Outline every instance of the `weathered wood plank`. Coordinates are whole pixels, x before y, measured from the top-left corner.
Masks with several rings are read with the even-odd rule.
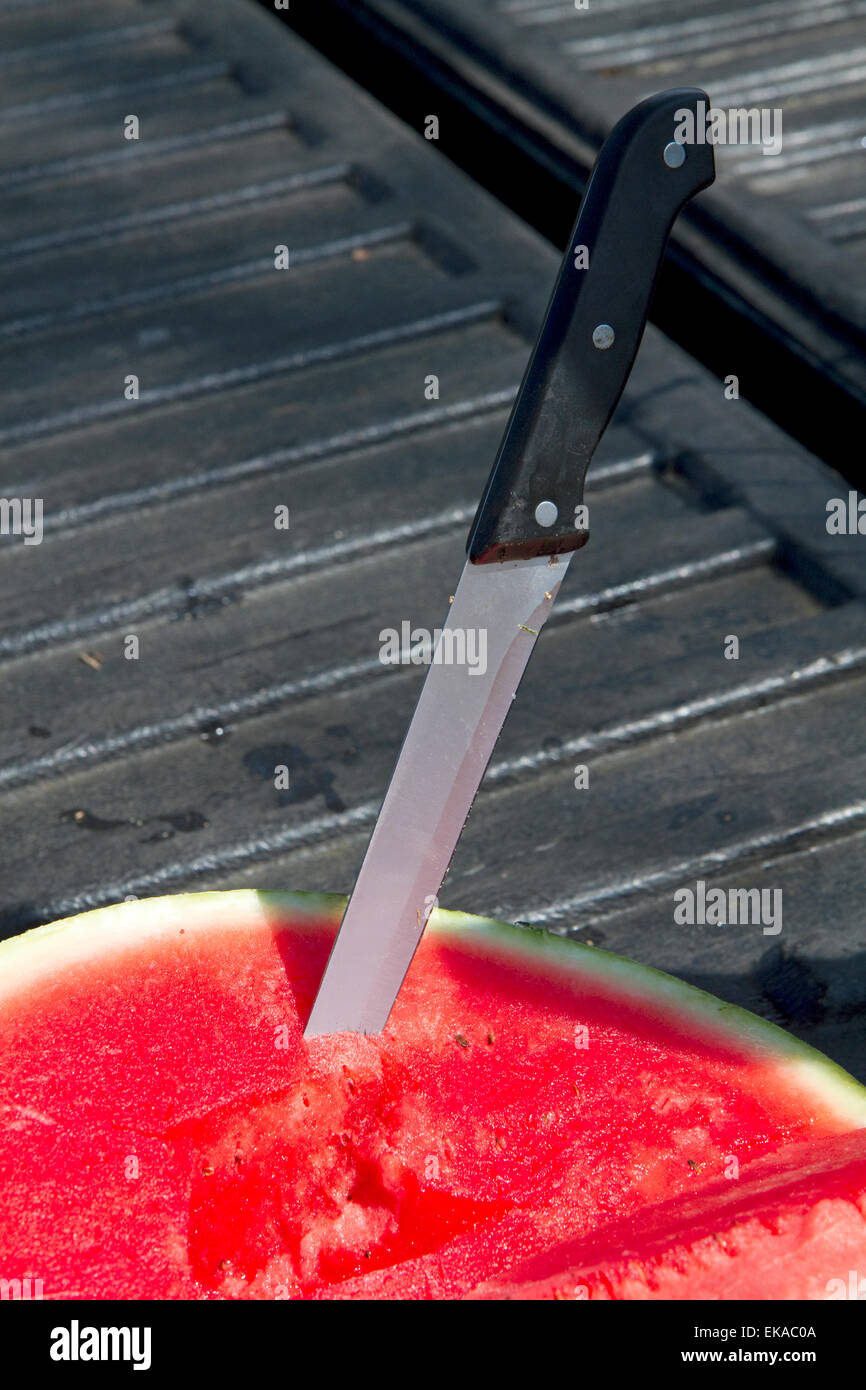
[[[157,0],[134,13],[176,18],[186,39],[153,34],[122,53],[96,45],[118,82],[112,97],[96,82],[96,56],[49,55],[34,68],[38,105],[0,110],[0,155],[14,153],[0,197],[0,243],[52,234],[51,194],[77,228],[116,218],[113,230],[0,259],[0,418],[5,496],[44,498],[46,531],[39,547],[0,536],[4,713],[0,738],[0,808],[4,837],[3,932],[108,896],[230,884],[349,887],[419,688],[421,668],[386,669],[378,659],[382,627],[439,623],[463,559],[463,538],[548,294],[557,259],[547,247],[265,14],[235,0],[177,5]],[[578,557],[510,718],[444,894],[445,900],[517,916],[555,911],[557,926],[590,920],[618,946],[657,959],[645,922],[665,922],[677,873],[750,874],[760,865],[830,864],[862,835],[863,607],[863,538],[827,536],[824,504],[840,482],[652,331],[589,480],[593,543]],[[791,880],[790,950],[827,985],[828,1006],[801,1026],[823,1028],[841,1055],[845,968],[862,931],[850,888],[835,895],[829,870],[805,911],[808,876]],[[682,937],[679,973],[716,977],[722,992],[780,1009],[786,996],[780,963],[728,935],[707,954],[694,937]],[[123,112],[141,109],[154,143],[249,119],[250,127],[185,148],[142,148],[139,162],[109,160]],[[266,198],[236,196],[247,186],[314,169],[338,170],[333,178]],[[838,963],[821,974],[826,945],[807,924],[840,908]],[[278,240],[307,253],[281,281],[263,264]],[[154,208],[223,192],[230,201],[147,223]],[[658,963],[673,964],[679,938],[659,927]],[[143,400],[121,401],[126,373],[140,374]],[[574,763],[590,764],[591,791],[573,790]],[[272,786],[277,756],[291,768],[288,793]],[[141,641],[139,660],[124,660],[121,640],[133,632]],[[723,660],[727,634],[741,637],[740,661]],[[287,534],[272,526],[276,504],[292,511]],[[424,397],[429,375],[439,377],[439,399]]]
[[[169,88],[174,81],[187,82],[204,63],[192,65],[189,58],[196,56],[190,44],[173,24],[168,27],[159,26],[152,34],[143,36],[138,43],[127,44],[121,37],[114,48],[100,48],[89,54],[73,54],[60,59],[51,54],[43,64],[37,60],[10,66],[3,72],[2,99],[0,103],[0,124],[23,123],[59,118],[64,112],[117,100],[125,90],[134,97],[139,90],[145,92],[157,85]]]
[[[170,617],[189,610],[196,589],[203,607],[237,602],[258,588],[377,551],[382,557],[431,532],[455,531],[462,545],[503,421],[501,410],[496,418],[418,432],[418,439],[383,441],[360,452],[337,451],[323,462],[313,457],[306,468],[264,470],[265,477],[233,486],[230,506],[221,487],[204,496],[192,493],[148,514],[123,512],[98,530],[98,547],[88,534],[57,532],[43,542],[52,560],[48,565],[39,546],[8,545],[0,556],[0,574],[6,582],[7,616],[0,654],[13,655],[51,642],[75,641],[87,631],[122,630],[128,623]],[[659,535],[670,535],[669,558],[696,558],[697,545],[709,556],[717,550],[717,523],[685,529],[686,505],[653,489],[643,507]],[[647,460],[647,452],[623,454],[620,447],[630,441],[614,434],[606,448],[607,458]],[[656,541],[648,536],[633,552],[639,566],[658,554]],[[66,615],[71,631],[37,639],[36,632]],[[351,501],[336,516],[328,489],[337,483]],[[738,538],[724,523],[718,530],[719,547],[730,549]],[[741,517],[742,538],[750,542],[760,530]],[[289,530],[276,526],[279,507],[289,507]],[[637,510],[625,499],[623,510],[629,522]],[[133,527],[135,561],[130,554]]]
[[[222,122],[219,136],[188,149],[163,142],[151,161],[139,158],[50,180],[50,200],[43,181],[8,183],[3,192],[4,237],[0,250],[0,263],[93,241],[108,242],[130,231],[144,238],[155,225],[187,221],[202,207],[199,217],[222,212],[222,204],[208,201],[219,197],[229,209],[250,189],[260,190],[245,199],[254,206],[268,199],[268,189],[277,189],[293,175],[299,192],[306,188],[299,175],[316,169],[317,161],[293,132],[287,120],[278,112],[275,119]],[[123,139],[121,123],[115,131],[115,146]]]
[[[66,164],[74,169],[107,154],[147,159],[147,145],[184,133],[191,139],[200,132],[239,118],[242,112],[251,117],[259,110],[274,109],[269,94],[245,93],[234,76],[221,70],[219,75],[179,84],[167,103],[164,86],[140,89],[134,96],[135,113],[139,116],[141,139],[137,150],[130,151],[125,139],[120,147],[127,105],[120,93],[114,100],[64,109],[62,116],[52,122],[51,142],[46,142],[44,124],[35,116],[28,120],[0,123],[0,188],[40,176],[38,172]]]
[[[0,445],[56,432],[125,413],[132,414],[193,394],[215,391],[234,382],[227,374],[250,364],[282,360],[296,352],[300,363],[330,349],[339,352],[341,342],[397,330],[463,308],[466,297],[462,284],[446,276],[415,241],[407,239],[374,245],[363,262],[349,255],[313,262],[283,275],[272,267],[255,279],[184,298],[183,313],[147,308],[112,317],[109,335],[102,324],[74,326],[39,339],[0,346],[0,371],[11,353],[17,370],[14,390],[8,376],[0,388]],[[55,363],[48,409],[44,384],[34,376],[49,354]],[[131,371],[140,377],[139,400],[125,400],[123,383]],[[353,304],[352,333],[346,333],[345,303]],[[390,288],[389,313],[383,312],[383,290]]]
[[[31,61],[31,56],[49,46],[68,42],[85,41],[110,29],[140,23],[147,18],[147,10],[134,0],[77,0],[73,7],[58,0],[46,0],[39,5],[38,20],[35,24],[33,8],[27,5],[0,7],[0,41],[4,63],[10,61]],[[15,57],[22,49],[28,55],[23,60]]]
[[[0,290],[5,314],[0,324],[0,342],[63,325],[97,319],[107,322],[118,313],[142,303],[163,306],[163,312],[171,316],[187,294],[221,284],[254,279],[273,272],[275,246],[287,245],[293,270],[312,260],[342,255],[406,231],[406,222],[369,202],[342,166],[322,165],[314,182],[305,182],[286,174],[268,182],[268,190],[240,197],[237,188],[218,211],[211,205],[160,227],[158,238],[147,225],[101,242],[96,256],[91,241],[64,251],[62,273],[49,280],[39,273],[40,257],[0,265]],[[63,291],[63,286],[75,286],[75,294]],[[202,239],[203,222],[207,222],[207,237]]]
[[[781,334],[799,337],[806,354],[818,354],[862,393],[866,378],[862,352],[866,322],[866,234],[834,236],[857,192],[861,158],[858,102],[862,101],[866,11],[862,5],[799,5],[783,16],[743,2],[724,11],[691,5],[646,7],[638,2],[578,9],[567,3],[537,7],[457,0],[364,0],[360,7],[337,0],[337,7],[371,13],[460,75],[464,82],[511,113],[554,149],[583,164],[624,110],[659,88],[701,84],[718,111],[765,110],[772,138],[781,128],[782,148],[767,158],[757,146],[718,144],[718,181],[680,219],[674,237],[728,286],[775,321]]]
[[[188,583],[156,591],[151,608],[126,623],[81,632],[54,655],[13,663],[4,678],[9,719],[0,742],[0,787],[15,779],[20,761],[57,754],[65,768],[63,749],[94,745],[94,724],[106,739],[151,723],[154,708],[161,718],[147,740],[126,735],[130,744],[160,741],[159,723],[181,719],[175,738],[210,718],[239,719],[289,698],[282,688],[311,680],[325,689],[362,675],[378,676],[378,632],[407,620],[430,629],[440,623],[462,563],[466,524],[473,514],[471,501],[456,524],[451,511],[431,513],[426,536],[416,516],[382,528],[384,518],[358,515],[355,530],[293,568],[290,560],[256,583],[237,572],[220,584]],[[587,548],[581,565],[570,570],[553,623],[611,609],[766,561],[773,545],[751,519],[738,512],[695,517],[683,505],[673,508],[658,487],[635,485],[602,493],[593,504],[598,545]],[[775,585],[762,569],[760,587],[783,596],[789,622],[807,615],[815,608],[808,596],[787,581]],[[141,656],[131,663],[125,656],[127,634],[137,634]],[[613,541],[625,531],[635,536],[626,556],[618,555]],[[64,693],[62,718],[51,718],[59,684]],[[773,610],[776,624],[782,624],[782,602]],[[659,561],[659,537],[664,537],[664,562]]]
[[[579,923],[655,884],[681,863],[719,867],[801,835],[800,826],[860,805],[863,751],[856,720],[863,680],[798,681],[796,674],[767,706],[760,678],[799,668],[795,631],[789,645],[775,632],[749,646],[749,610],[756,588],[740,590],[743,655],[739,663],[724,663],[722,631],[709,631],[699,652],[682,650],[681,610],[658,601],[647,610],[642,641],[611,624],[561,624],[549,632],[500,741],[482,795],[455,861],[455,872],[473,874],[486,854],[495,868],[496,909],[504,909],[503,893],[528,892],[527,876],[542,873],[543,895],[536,882],[532,903],[566,902],[561,914]],[[403,665],[379,678],[240,722],[216,740],[192,736],[138,758],[134,780],[128,763],[116,762],[8,793],[8,881],[18,897],[34,866],[28,826],[39,825],[39,882],[60,885],[71,870],[96,890],[109,843],[116,847],[103,891],[109,897],[174,883],[163,849],[172,818],[189,820],[178,828],[180,863],[190,854],[201,858],[207,877],[237,856],[265,860],[270,852],[324,843],[338,860],[350,850],[341,837],[373,820],[421,684],[422,669]],[[590,764],[590,793],[573,790],[574,763]],[[379,648],[377,624],[366,618],[368,649],[375,660]],[[291,790],[274,791],[275,767],[289,768]],[[687,710],[710,690],[719,698],[715,710]],[[557,850],[529,871],[525,862],[546,845]],[[823,744],[834,727],[839,761],[828,759]],[[720,595],[721,625],[730,620],[730,590]],[[501,849],[514,834],[524,849],[520,857]],[[643,733],[629,728],[641,714],[652,723]],[[816,741],[802,749],[804,717]],[[735,709],[748,718],[723,718]]]
[[[437,314],[361,336],[347,324],[345,336],[315,352],[292,342],[295,351],[269,359],[255,358],[230,379],[167,402],[159,409],[126,412],[73,434],[62,431],[6,451],[6,487],[11,491],[42,494],[47,528],[73,528],[127,506],[151,504],[240,480],[259,471],[287,469],[389,439],[390,434],[418,432],[427,420],[433,428],[481,411],[471,403],[491,396],[487,409],[500,411],[517,385],[527,346],[504,326],[496,304],[482,301],[450,316]],[[427,401],[424,395],[424,378],[431,367],[439,370],[440,401]],[[120,474],[107,466],[118,457],[125,462]]]

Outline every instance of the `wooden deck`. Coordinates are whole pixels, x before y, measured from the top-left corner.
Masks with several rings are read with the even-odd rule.
[[[565,158],[584,163],[622,112],[636,101],[664,87],[701,85],[718,111],[764,109],[783,139],[780,152],[765,156],[758,144],[717,144],[719,179],[703,200],[687,209],[676,230],[677,243],[731,296],[773,325],[778,341],[796,343],[803,363],[816,362],[861,404],[866,398],[866,216],[863,102],[866,95],[866,5],[860,0],[735,1],[722,9],[711,0],[595,0],[578,7],[574,0],[331,0],[342,11],[390,25],[410,45],[443,63],[469,88],[496,103]]]
[[[84,0],[74,6],[43,0],[0,5],[0,439],[3,497],[44,499],[44,541],[0,536],[2,719],[0,769],[4,864],[0,919],[4,933],[125,896],[238,885],[349,890],[424,674],[379,662],[382,628],[440,623],[461,567],[465,536],[556,271],[553,251],[283,27],[247,0]],[[866,658],[864,537],[827,535],[825,503],[848,487],[651,329],[628,390],[588,477],[593,541],[576,559],[502,737],[442,895],[444,904],[562,929],[664,968],[786,1024],[866,1079],[866,910],[863,893]],[[783,890],[783,929],[675,925],[673,893],[698,882]],[[590,766],[590,790],[574,790],[574,765]],[[274,765],[290,767],[290,790],[274,790]],[[127,115],[139,116],[140,140],[122,138]],[[277,245],[289,247],[290,270],[273,268]],[[290,508],[289,530],[274,528],[275,507]],[[740,638],[739,660],[723,656],[729,634]],[[439,399],[424,398],[429,375],[439,376]],[[139,377],[139,399],[125,399],[128,376]]]

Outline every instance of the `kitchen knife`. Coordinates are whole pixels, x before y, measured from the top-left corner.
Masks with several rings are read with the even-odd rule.
[[[625,385],[638,348],[669,231],[681,206],[715,178],[712,144],[678,144],[673,133],[688,110],[694,130],[699,101],[710,107],[704,91],[688,88],[658,93],[626,113],[601,148],[534,348],[468,538],[467,559],[305,1030],[305,1037],[343,1031],[375,1034],[384,1028],[430,914],[503,723],[572,556],[589,538],[583,506],[583,487],[588,464]]]

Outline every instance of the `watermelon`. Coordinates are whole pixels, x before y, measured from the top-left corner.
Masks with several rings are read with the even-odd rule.
[[[443,911],[433,914],[384,1035],[303,1038],[302,1031],[345,902],[339,897],[236,892],[185,895],[125,903],[37,929],[0,944],[0,1270],[6,1280],[40,1280],[44,1298],[251,1299],[404,1298],[828,1298],[866,1251],[866,1091],[828,1059],[766,1022],[657,971],[561,937]]]

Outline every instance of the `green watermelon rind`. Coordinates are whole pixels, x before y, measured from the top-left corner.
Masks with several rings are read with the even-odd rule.
[[[426,928],[438,940],[487,954],[504,956],[530,966],[592,979],[600,986],[711,1041],[742,1051],[746,1059],[772,1067],[795,1088],[818,1101],[851,1129],[866,1127],[866,1087],[821,1052],[772,1023],[653,967],[545,930],[519,927],[495,920],[437,908]],[[0,1000],[93,955],[93,931],[99,933],[102,952],[108,949],[126,950],[152,937],[157,926],[173,936],[181,913],[185,929],[208,931],[221,917],[226,925],[240,925],[245,917],[260,921],[262,912],[274,925],[290,915],[294,928],[314,927],[324,919],[338,923],[347,899],[337,894],[238,889],[146,898],[99,908],[34,929],[0,943]]]

